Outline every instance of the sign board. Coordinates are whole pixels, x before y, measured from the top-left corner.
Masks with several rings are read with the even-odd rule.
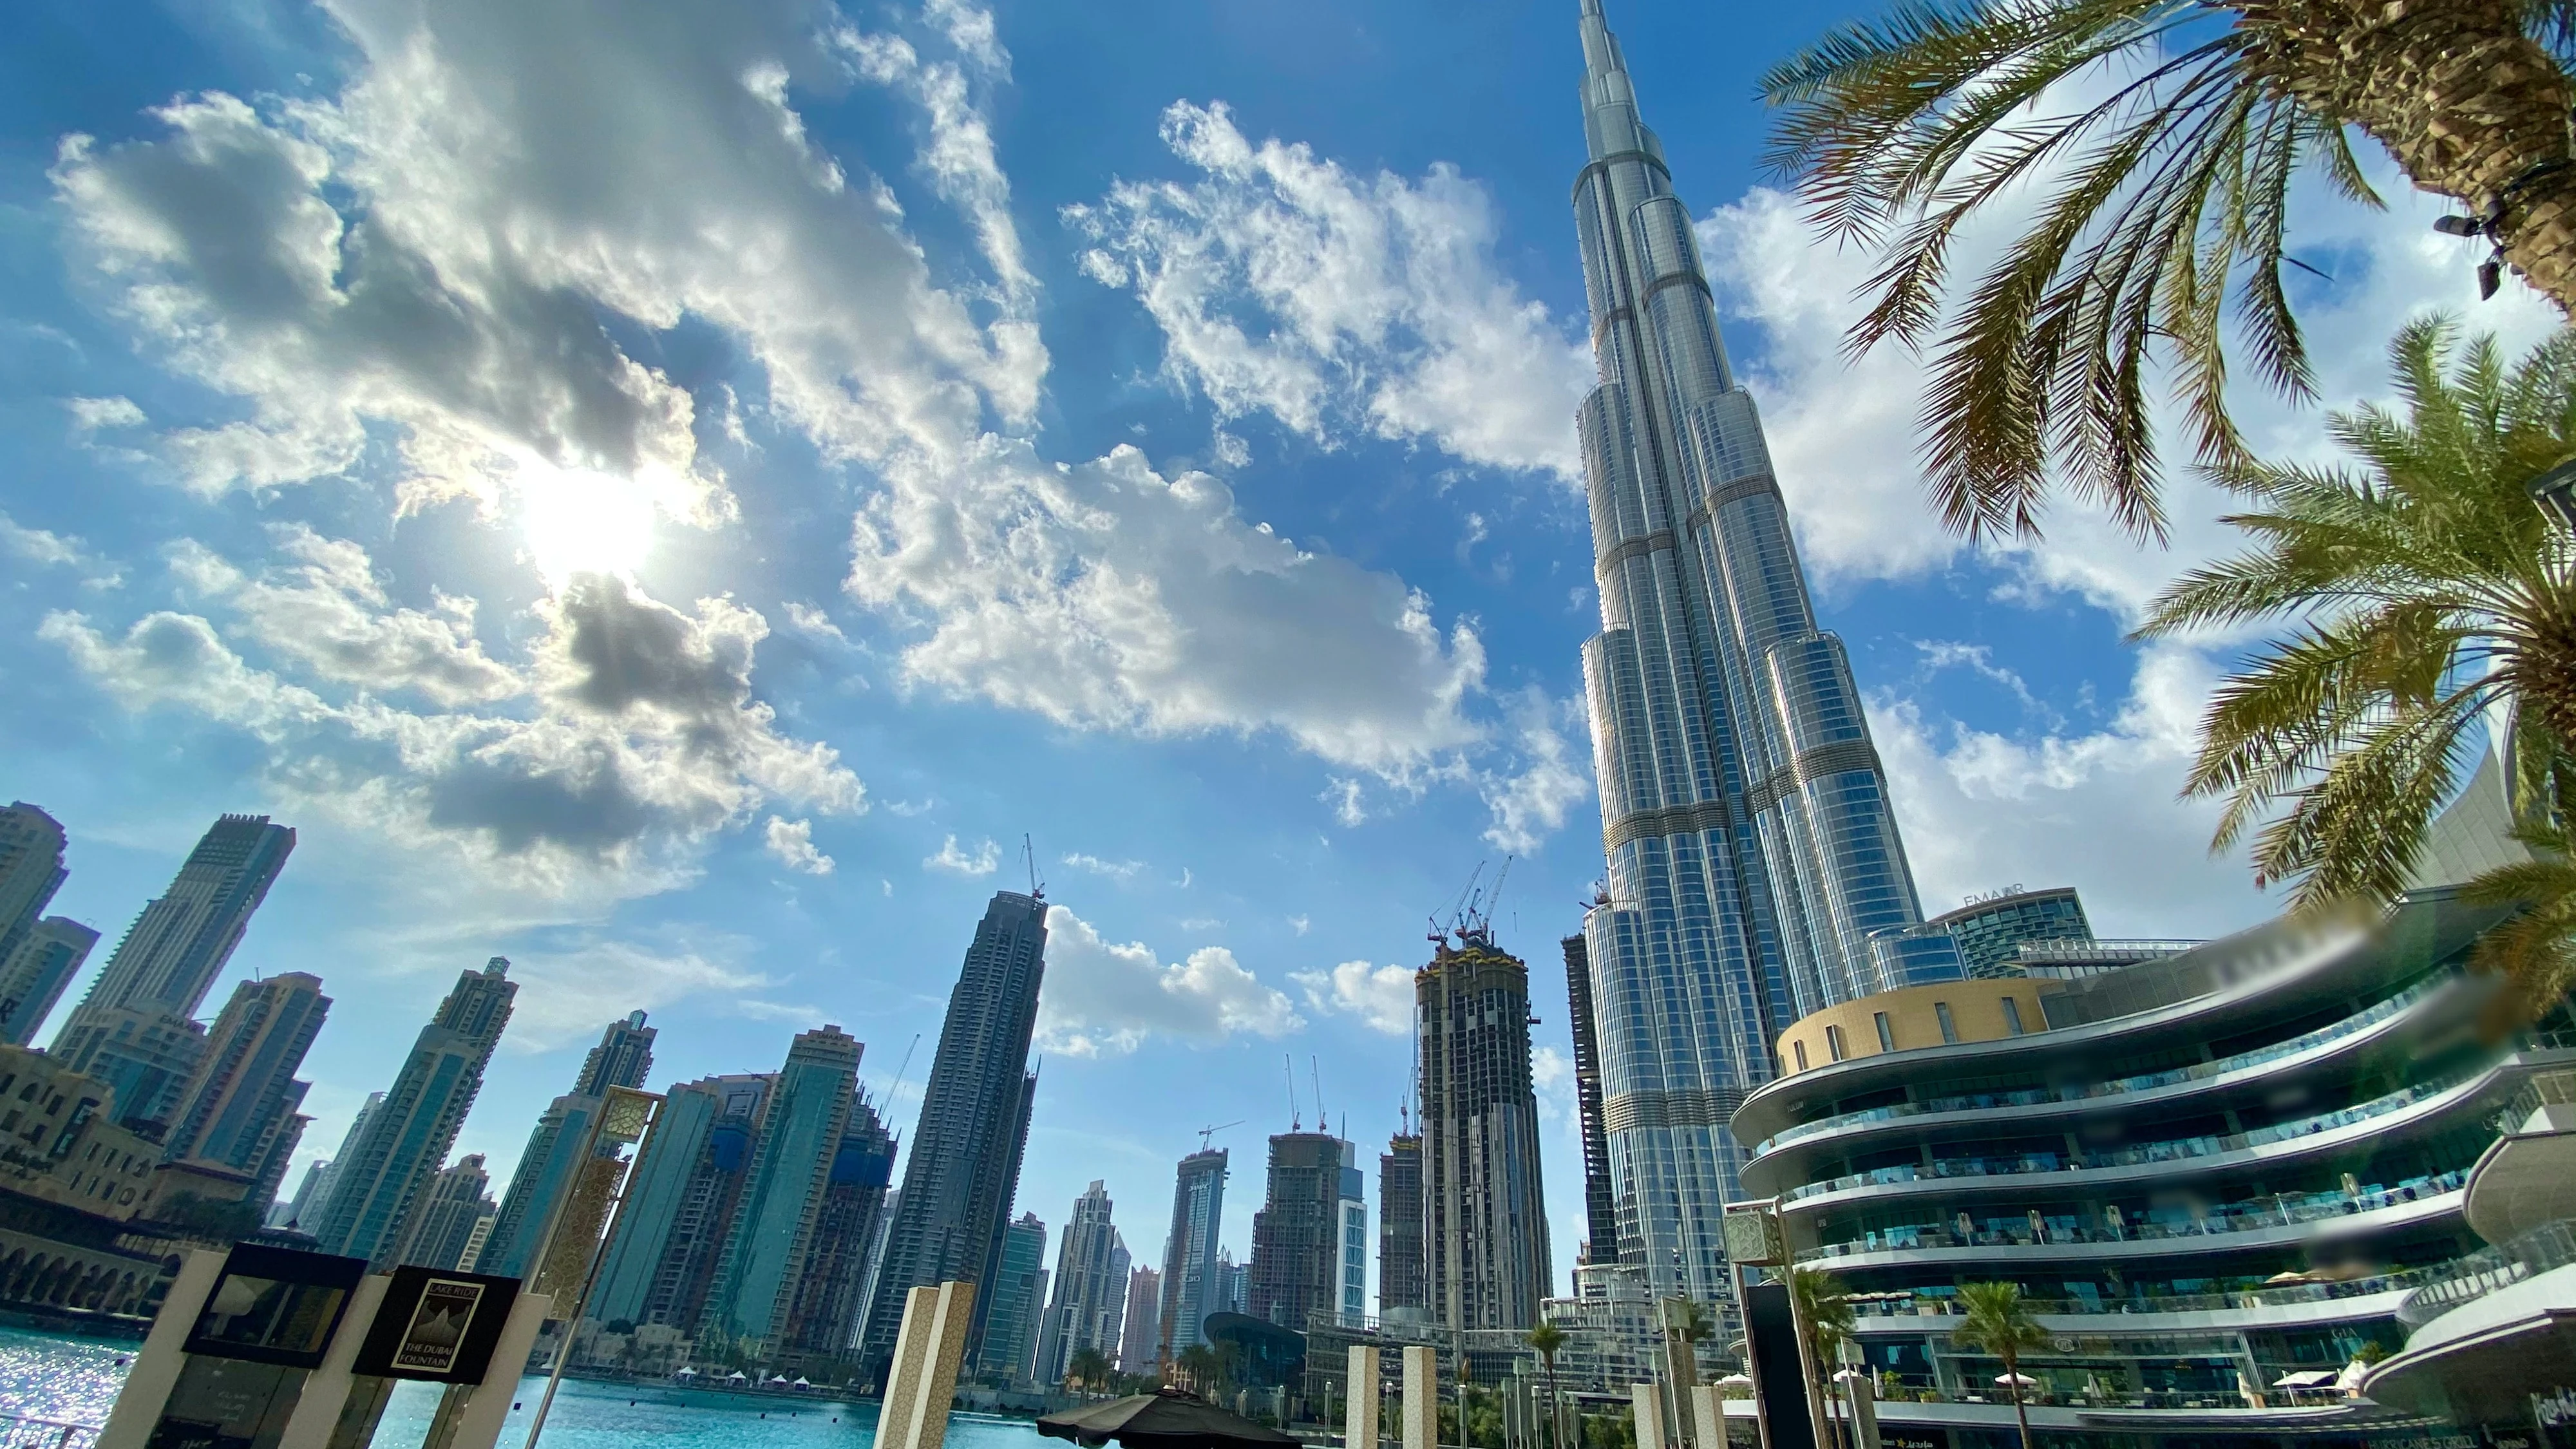
[[[216,1284],[200,1309],[182,1349],[185,1354],[306,1369],[318,1368],[367,1264],[361,1259],[240,1243],[232,1246]]]
[[[358,1375],[454,1384],[481,1383],[520,1289],[521,1279],[407,1266],[396,1269],[351,1370]]]
[[[1727,1204],[1722,1219],[1723,1242],[1728,1259],[1737,1266],[1775,1266],[1785,1262],[1787,1254],[1778,1219],[1770,1200]]]

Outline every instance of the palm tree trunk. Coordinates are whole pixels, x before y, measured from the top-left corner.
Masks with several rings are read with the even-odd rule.
[[[2016,1358],[2005,1358],[2004,1364],[2008,1386],[2011,1392],[2016,1414],[2021,1449],[2032,1449],[2031,1437]]]
[[[2498,232],[2507,260],[2565,313],[2576,314],[2576,166],[2570,166],[2570,82],[2546,50],[2523,32],[2513,0],[2243,0],[2239,6],[2252,48],[2247,63],[2317,113],[2357,127],[2385,146],[2416,187],[2458,199],[2475,211],[2503,203]]]

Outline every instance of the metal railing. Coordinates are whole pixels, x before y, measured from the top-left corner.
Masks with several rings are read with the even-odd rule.
[[[2338,1022],[2263,1048],[2168,1071],[2136,1075],[2089,1086],[1956,1095],[1854,1111],[1787,1128],[1753,1147],[1752,1158],[1819,1134],[1908,1117],[2025,1106],[2078,1103],[2113,1096],[2128,1095],[2251,1069],[2357,1034],[2407,1009],[2451,977],[2444,975],[2428,979]]]
[[[2410,1332],[2456,1307],[2541,1273],[2576,1264],[2576,1224],[2562,1220],[2538,1226],[2506,1242],[2463,1258],[2407,1298],[2395,1315]]]
[[[2042,1315],[2089,1316],[2241,1310],[2368,1297],[2402,1291],[2444,1279],[2457,1268],[2452,1264],[2332,1282],[2249,1288],[2229,1292],[2186,1294],[2132,1292],[2126,1296],[2054,1299],[2025,1298],[2020,1301],[2033,1313]],[[1857,1315],[1892,1318],[1945,1317],[1965,1312],[1951,1293],[1922,1292],[1908,1301],[1889,1298],[1863,1299],[1850,1303]]]
[[[0,1414],[0,1449],[91,1449],[104,1426]]]

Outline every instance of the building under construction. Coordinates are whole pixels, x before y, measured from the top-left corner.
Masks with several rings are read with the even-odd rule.
[[[1421,1142],[1428,1308],[1432,1321],[1454,1330],[1525,1329],[1535,1324],[1553,1283],[1540,1168],[1540,1132],[1531,1079],[1527,966],[1493,943],[1489,915],[1470,908],[1434,937],[1434,957],[1416,974]]]

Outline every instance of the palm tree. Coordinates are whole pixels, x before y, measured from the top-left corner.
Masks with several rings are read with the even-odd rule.
[[[2025,1306],[2019,1286],[2005,1281],[1963,1284],[1958,1293],[1965,1312],[1965,1321],[1952,1333],[1955,1343],[1997,1357],[2004,1367],[2003,1379],[2012,1394],[2023,1449],[2030,1449],[2031,1440],[2018,1365],[2023,1351],[2047,1347],[2051,1339]]]
[[[1087,1346],[1074,1351],[1070,1357],[1065,1377],[1067,1384],[1090,1388],[1096,1387],[1107,1380],[1116,1371],[1112,1360],[1098,1348]]]
[[[2562,334],[2509,366],[2489,338],[2461,345],[2451,321],[2430,318],[2402,329],[2390,349],[2403,415],[2368,405],[2331,418],[2331,433],[2359,470],[2245,462],[2217,474],[2250,508],[2225,520],[2254,538],[2250,552],[2186,573],[2153,606],[2139,636],[2272,623],[2293,626],[2221,687],[2203,722],[2203,742],[2185,793],[2225,798],[2215,849],[2251,835],[2257,881],[2294,881],[2299,906],[2391,898],[2406,887],[2431,825],[2488,726],[2502,723],[2511,805],[2534,860],[2471,881],[2470,898],[2529,907],[2480,943],[2481,961],[2509,982],[2500,1011],[2525,1020],[2548,1008],[2569,982],[2576,896],[2563,812],[2576,793],[2576,544],[2532,503],[2527,481],[2576,453],[2576,333]]]
[[[2569,0],[2453,0],[2400,6],[2373,0],[1902,0],[1888,18],[1848,25],[1763,77],[1766,96],[1784,110],[1767,160],[1796,183],[1825,236],[1874,250],[1873,307],[1847,339],[1859,351],[1890,339],[1939,351],[1925,416],[1930,489],[1947,525],[1964,535],[2035,534],[2053,472],[2140,537],[2163,535],[2150,377],[2169,367],[2187,406],[2194,449],[2203,463],[2241,462],[2244,450],[2225,406],[2230,311],[2263,381],[2294,398],[2309,395],[2311,372],[2286,286],[2286,238],[2292,177],[2312,167],[2345,196],[2379,204],[2346,138],[2354,130],[2380,143],[2415,187],[2459,200],[2470,214],[2451,225],[2492,238],[2505,261],[2566,312],[2576,305],[2576,186],[2568,126],[2576,5]],[[1954,288],[1948,265],[1961,226],[2036,189],[2044,199],[2003,256],[1968,289]]]
[[[1842,1432],[1837,1395],[1831,1375],[1842,1345],[1856,1330],[1855,1313],[1844,1291],[1831,1273],[1816,1269],[1793,1270],[1790,1281],[1794,1317],[1804,1341],[1805,1356],[1812,1367],[1815,1396],[1828,1408],[1826,1416],[1833,1427],[1827,1431],[1839,1442]]]
[[[1556,1356],[1564,1344],[1565,1336],[1561,1328],[1551,1320],[1543,1319],[1525,1337],[1526,1344],[1541,1356],[1547,1382],[1550,1412],[1549,1426],[1551,1449],[1562,1449],[1562,1402],[1558,1391],[1556,1373]]]
[[[1202,1342],[1185,1348],[1176,1356],[1175,1366],[1194,1392],[1212,1398],[1217,1391],[1222,1364],[1217,1352]]]

